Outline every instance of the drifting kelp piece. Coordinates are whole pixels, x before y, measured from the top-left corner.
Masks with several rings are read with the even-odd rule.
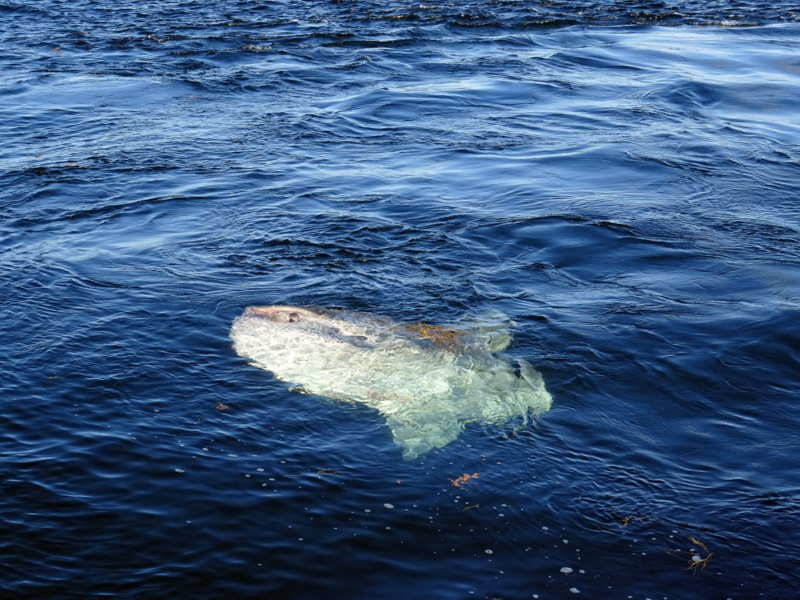
[[[519,361],[519,374],[506,361],[493,353],[507,347],[510,340],[507,319],[497,316],[465,323],[463,327],[441,327],[424,324],[400,325],[384,317],[340,310],[276,305],[250,307],[234,321],[231,331],[235,351],[241,356],[249,358],[254,366],[270,371],[279,379],[297,385],[291,389],[339,400],[360,403],[375,409],[386,419],[394,440],[402,448],[404,459],[411,459],[456,440],[467,422],[501,423],[510,418],[540,413],[550,407],[551,399],[538,372],[529,364]]]
[[[471,479],[477,478],[480,474],[476,472],[471,475],[466,473],[454,479],[448,479],[454,487],[461,487],[465,485],[469,485]]]

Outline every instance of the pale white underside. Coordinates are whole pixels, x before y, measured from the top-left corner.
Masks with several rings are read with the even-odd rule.
[[[407,328],[380,317],[342,312],[303,320],[297,323],[278,323],[247,312],[233,322],[231,334],[237,354],[250,359],[253,365],[272,372],[278,379],[301,386],[301,391],[343,401],[359,402],[375,409],[386,419],[394,440],[402,448],[404,459],[412,459],[436,447],[442,447],[457,438],[465,423],[474,421],[498,423],[516,416],[524,417],[547,410],[552,402],[538,371],[522,361],[519,377],[508,363],[492,352],[505,347],[510,339],[506,328],[497,321],[475,322],[463,328],[456,347],[447,348],[413,334]]]

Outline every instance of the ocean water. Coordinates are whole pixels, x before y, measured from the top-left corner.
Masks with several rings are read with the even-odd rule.
[[[709,599],[790,598],[800,596],[800,112],[800,11],[790,2],[540,2],[467,0],[457,3],[322,1],[5,2],[0,2],[0,329],[4,361],[0,381],[0,592],[3,598],[559,599],[564,598]],[[513,321],[510,354],[541,370],[554,405],[536,418],[504,424],[469,423],[452,443],[405,462],[381,416],[371,408],[302,394],[236,355],[229,334],[232,321],[250,304],[332,306],[384,315],[398,322],[448,325],[482,310],[498,311]]]

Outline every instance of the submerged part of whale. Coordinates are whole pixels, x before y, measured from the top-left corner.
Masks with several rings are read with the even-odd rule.
[[[272,372],[278,379],[299,385],[295,390],[339,400],[361,403],[377,410],[386,420],[396,444],[401,447],[405,460],[416,458],[433,448],[442,447],[456,439],[467,422],[501,423],[512,417],[526,418],[549,409],[552,401],[539,373],[526,362],[518,360],[518,369],[496,354],[506,348],[511,340],[506,319],[502,317],[480,319],[456,328],[450,328],[423,324],[403,325],[384,317],[335,309],[273,305],[248,307],[233,323],[230,334],[237,354],[251,360],[252,365]]]

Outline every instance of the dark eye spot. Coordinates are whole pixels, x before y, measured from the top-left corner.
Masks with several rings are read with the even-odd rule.
[[[300,314],[296,312],[291,312],[286,315],[286,318],[287,322],[299,322],[301,319]]]

